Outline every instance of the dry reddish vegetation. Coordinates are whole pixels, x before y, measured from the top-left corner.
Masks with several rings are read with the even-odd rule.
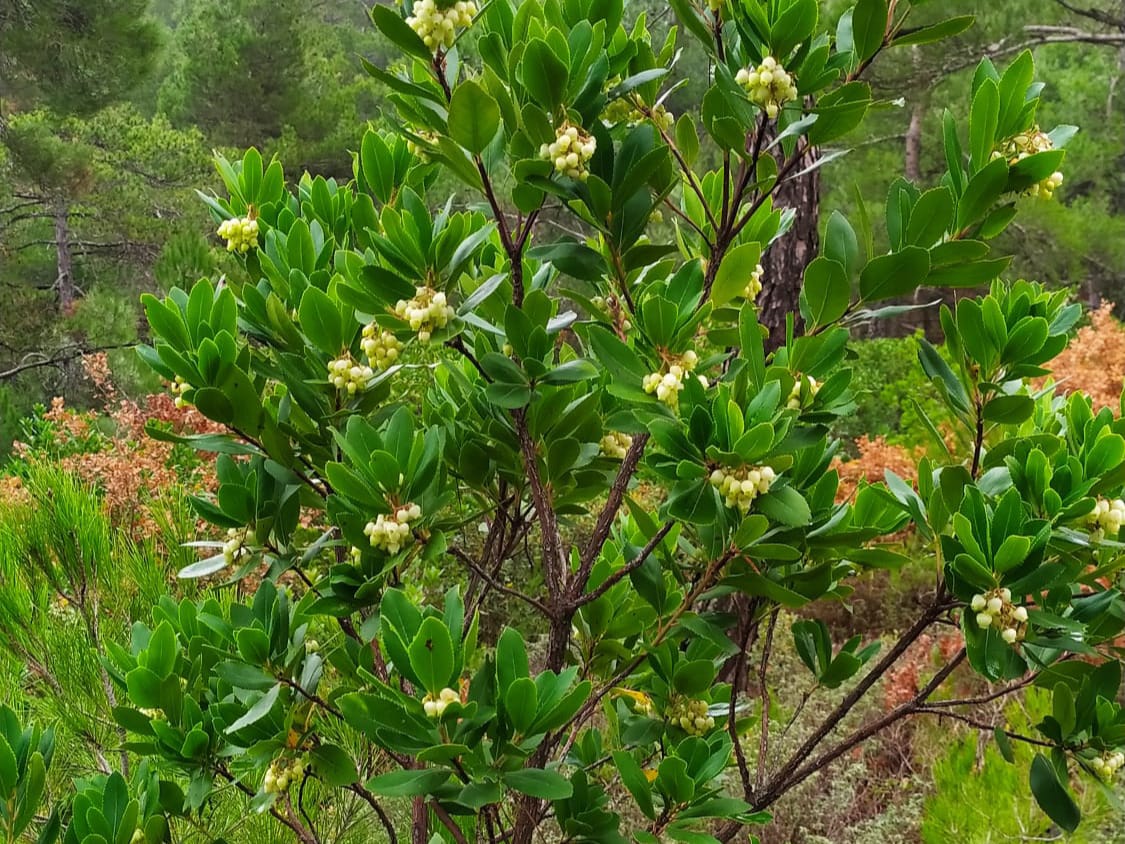
[[[911,483],[916,475],[916,462],[923,452],[921,447],[910,450],[904,447],[887,443],[884,437],[880,436],[870,439],[865,435],[855,441],[859,456],[845,462],[838,457],[833,462],[833,467],[839,474],[840,482],[837,494],[837,501],[851,501],[862,482],[871,483],[883,482],[887,469]]]
[[[1082,327],[1069,345],[1052,363],[1053,378],[1059,392],[1083,391],[1091,396],[1095,408],[1110,407],[1115,413],[1119,412],[1122,385],[1125,380],[1125,327],[1112,316],[1113,304],[1105,303],[1098,308],[1089,312],[1089,324]]]
[[[219,432],[221,428],[191,407],[177,408],[172,397],[166,393],[147,396],[138,401],[122,398],[111,383],[103,355],[85,359],[86,371],[111,410],[103,417],[93,412],[68,409],[62,398],[55,398],[43,418],[52,426],[56,448],[62,455],[57,462],[100,491],[113,524],[137,537],[151,535],[161,495],[173,490],[199,492],[214,482],[209,461],[196,459],[185,463],[173,444],[151,438],[144,429],[150,419],[180,434]],[[19,500],[25,493],[18,477],[5,478],[0,491],[1,500]],[[14,450],[18,456],[34,460],[38,455],[25,443],[15,443]]]

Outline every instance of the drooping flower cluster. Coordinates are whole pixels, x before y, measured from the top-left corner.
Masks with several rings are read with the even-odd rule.
[[[291,784],[297,781],[305,771],[305,762],[301,759],[296,759],[291,762],[278,758],[271,763],[265,775],[263,783],[263,791],[268,794],[280,794],[286,792]]]
[[[228,566],[233,564],[251,552],[247,547],[247,540],[249,536],[249,528],[230,528],[227,532],[227,538],[222,551],[224,559]]]
[[[391,515],[379,514],[376,519],[365,526],[364,533],[369,539],[371,546],[392,555],[397,553],[414,537],[409,523],[419,520],[422,514],[420,507],[416,504],[407,504],[395,509]]]
[[[376,323],[372,322],[363,327],[361,346],[371,365],[381,371],[385,371],[396,362],[404,346],[392,332],[380,328]]]
[[[543,144],[540,148],[540,157],[552,163],[556,172],[576,180],[585,181],[588,177],[587,165],[596,152],[596,138],[568,121],[556,129],[556,140],[549,144]]]
[[[787,400],[786,407],[790,409],[798,410],[814,399],[822,385],[811,376],[799,376],[794,385]]]
[[[412,331],[417,332],[418,338],[423,344],[429,342],[432,332],[445,327],[455,315],[454,309],[449,305],[445,294],[430,287],[425,286],[416,288],[415,296],[409,300],[400,300],[396,303],[395,312],[398,317],[408,322]]]
[[[736,74],[736,82],[745,89],[751,101],[763,109],[771,120],[776,118],[785,103],[798,99],[798,93],[793,76],[789,73],[771,56],[766,56],[756,68],[743,68]]]
[[[993,159],[1003,157],[1012,165],[1029,156],[1054,149],[1054,145],[1050,137],[1036,126],[1029,130],[1014,136],[1001,143],[999,147],[993,154]],[[1027,189],[1026,195],[1036,198],[1050,199],[1064,180],[1063,173],[1056,171]]]
[[[423,699],[423,705],[426,715],[435,719],[440,718],[450,703],[456,702],[460,702],[460,697],[456,691],[448,687],[443,689],[437,696],[427,693]]]
[[[476,3],[471,0],[460,0],[445,8],[439,8],[435,0],[418,0],[413,5],[412,13],[406,20],[407,24],[417,33],[427,47],[435,51],[442,47],[447,48],[451,47],[459,32],[469,27],[478,11]]]
[[[223,221],[217,231],[218,235],[227,240],[227,251],[245,253],[258,245],[258,238],[259,226],[257,220],[251,216],[244,218],[234,218]]]
[[[987,593],[974,595],[970,605],[973,611],[977,613],[975,622],[983,629],[994,627],[1000,631],[1002,639],[1009,644],[1014,644],[1021,636],[1028,620],[1028,613],[1025,607],[1013,605],[1012,594],[1008,588],[1000,588]]]
[[[422,163],[428,163],[430,160],[430,148],[421,143],[417,143],[412,137],[407,137],[407,150]],[[436,146],[440,136],[436,133],[432,131],[424,129],[411,129],[412,133],[428,144]]]
[[[1111,500],[1100,497],[1086,519],[1091,528],[1091,538],[1099,540],[1107,536],[1113,540],[1117,539],[1121,527],[1125,522],[1125,501],[1118,499]]]
[[[600,442],[600,451],[601,455],[610,458],[620,460],[624,459],[633,441],[632,437],[626,434],[619,432],[610,432],[603,436]]]
[[[192,389],[191,385],[187,382],[181,376],[177,375],[170,386],[170,391],[175,397],[174,404],[177,409],[183,409],[188,403],[184,396],[186,392]]]
[[[687,350],[674,362],[668,362],[661,371],[651,373],[645,376],[642,382],[642,387],[646,393],[655,395],[662,402],[674,409],[678,406],[678,394],[683,388],[683,376],[695,369],[699,361],[697,354],[692,350]]]
[[[666,715],[668,722],[680,727],[690,735],[701,736],[713,729],[715,725],[714,718],[708,714],[708,705],[706,701],[685,699],[674,702],[668,709]]]
[[[374,371],[370,366],[362,365],[353,360],[350,353],[346,353],[341,357],[328,363],[328,379],[337,389],[346,392],[351,395],[366,389],[370,381],[374,376]]]
[[[754,302],[763,289],[764,267],[758,263],[752,272],[748,283],[743,293],[743,297],[749,301]]]
[[[769,491],[776,478],[776,474],[770,466],[743,466],[736,469],[717,468],[712,471],[709,481],[719,492],[728,508],[736,508],[746,515],[756,497]]]
[[[1125,763],[1125,755],[1120,752],[1114,752],[1114,753],[1095,758],[1091,763],[1091,765],[1097,775],[1104,781],[1108,781],[1113,779],[1117,772]]]

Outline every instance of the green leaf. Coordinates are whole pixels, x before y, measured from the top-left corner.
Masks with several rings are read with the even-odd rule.
[[[860,277],[860,291],[863,302],[869,302],[909,294],[919,287],[925,281],[930,269],[929,254],[927,250],[916,246],[908,246],[897,252],[872,259],[863,270]]]
[[[804,283],[801,296],[802,314],[810,328],[821,328],[834,322],[842,317],[847,310],[851,300],[851,289],[844,266],[834,260],[822,256],[813,260],[806,269],[804,275]]]
[[[257,722],[270,713],[280,694],[282,684],[277,684],[259,698],[249,710],[224,730],[228,734],[232,734]]]
[[[496,100],[474,81],[470,79],[459,84],[454,90],[449,107],[448,118],[449,133],[453,140],[475,155],[481,153],[495,137],[500,126],[501,114]]]
[[[1081,816],[1079,808],[1064,785],[1060,782],[1054,767],[1046,757],[1037,753],[1032,763],[1030,771],[1030,786],[1038,804],[1057,825],[1069,832],[1075,831],[1079,824]]]
[[[425,619],[409,647],[409,654],[411,666],[421,683],[429,693],[436,695],[449,684],[454,668],[453,646],[449,630],[441,620],[435,617]]]
[[[975,174],[968,183],[958,205],[958,227],[963,228],[981,220],[1003,194],[1007,186],[1008,178],[1008,163],[1002,159],[996,159]]]
[[[888,0],[857,0],[852,17],[852,26],[854,50],[856,57],[856,65],[863,63],[875,55],[882,45],[886,32],[888,20]]]
[[[701,659],[681,663],[676,667],[673,677],[673,687],[681,694],[693,697],[697,697],[707,690],[714,682],[716,675],[715,664],[710,660]]]
[[[1028,419],[1034,411],[1034,401],[1030,396],[1022,395],[1007,395],[996,397],[988,401],[983,407],[983,416],[986,420],[1003,424],[1019,424]]]
[[[1000,106],[1000,96],[997,84],[989,78],[978,88],[972,100],[969,123],[971,170],[976,172],[984,168],[989,162],[996,143],[996,135]]]
[[[434,768],[412,769],[393,771],[373,778],[367,784],[368,789],[378,796],[391,797],[410,797],[427,795],[439,789],[450,777],[450,771]]]
[[[529,677],[522,677],[515,680],[508,688],[504,696],[505,707],[516,733],[525,734],[534,722],[537,713],[538,703],[538,692],[535,682]]]
[[[573,793],[573,788],[570,782],[557,772],[540,769],[528,768],[506,773],[503,778],[505,784],[518,792],[546,800],[559,800],[569,798]]]
[[[398,13],[393,6],[377,4],[371,10],[371,16],[375,25],[389,40],[409,54],[428,62],[433,58],[431,51],[417,34]]]
[[[964,15],[947,19],[938,23],[905,31],[893,40],[892,44],[896,46],[919,45],[938,41],[955,36],[965,31],[974,24],[974,15]]]
[[[761,257],[761,244],[754,242],[739,245],[725,255],[716,274],[711,293],[711,300],[715,308],[725,304],[743,293],[750,282],[753,273]]]
[[[326,293],[318,288],[310,286],[304,290],[299,307],[299,318],[301,327],[308,338],[317,349],[326,354],[334,356],[340,354],[343,349],[343,327],[340,313],[336,305]]]
[[[330,744],[320,744],[310,752],[310,757],[314,771],[329,787],[342,788],[351,785],[357,781],[358,777],[356,766],[352,758],[340,747]]]
[[[1006,732],[1000,728],[995,728],[994,735],[997,745],[1002,757],[1010,764],[1015,764],[1015,757],[1011,742]]]
[[[554,111],[563,101],[568,83],[569,72],[567,67],[546,42],[538,37],[528,41],[520,67],[524,86],[537,104],[549,112]]]

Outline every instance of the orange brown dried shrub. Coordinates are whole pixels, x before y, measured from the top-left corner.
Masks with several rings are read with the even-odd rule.
[[[1057,391],[1064,394],[1081,390],[1091,396],[1094,408],[1109,407],[1116,415],[1119,411],[1122,385],[1125,380],[1125,326],[1112,316],[1112,303],[1104,303],[1098,308],[1089,312],[1089,323],[1081,328],[1068,346],[1050,365]],[[1041,379],[1036,386],[1043,387],[1048,379]]]
[[[965,644],[960,630],[951,630],[934,635],[923,634],[911,645],[903,656],[887,673],[883,688],[883,704],[886,712],[913,699],[938,669],[952,660]]]
[[[63,399],[55,397],[42,419],[51,426],[52,446],[46,454],[23,442],[13,446],[14,455],[27,461],[51,459],[101,492],[104,505],[113,525],[137,538],[155,536],[160,497],[173,491],[195,493],[207,490],[214,482],[212,459],[171,443],[150,438],[144,427],[151,420],[178,434],[216,433],[224,430],[191,407],[178,408],[169,394],[155,394],[136,400],[119,398],[106,369],[96,358],[87,363],[87,372],[99,393],[108,400],[109,411],[103,414],[67,408]],[[0,483],[0,500],[15,501],[25,494],[17,476]]]
[[[883,435],[871,439],[864,435],[855,441],[858,454],[855,458],[845,461],[838,457],[833,461],[832,468],[838,472],[840,480],[836,498],[840,502],[852,500],[861,483],[874,483],[883,482],[887,468],[910,483],[915,479],[917,459],[924,454],[924,448],[920,447],[910,450],[902,446],[887,443]]]

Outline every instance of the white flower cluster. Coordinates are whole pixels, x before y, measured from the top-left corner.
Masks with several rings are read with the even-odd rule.
[[[766,56],[757,68],[742,68],[736,76],[736,82],[745,89],[751,101],[761,107],[767,114],[770,119],[776,118],[782,106],[786,103],[797,99],[798,93],[793,77],[771,56]]]
[[[369,539],[371,546],[382,550],[389,554],[396,554],[413,538],[410,523],[421,518],[422,512],[418,504],[408,504],[396,509],[390,516],[379,514],[374,522],[370,522],[365,526],[364,533]]]
[[[975,622],[983,629],[994,627],[1000,630],[1002,639],[1009,644],[1014,644],[1020,637],[1022,631],[1028,620],[1027,608],[1012,604],[1012,592],[1005,587],[987,593],[974,595],[970,605],[973,611],[977,613]]]
[[[1019,134],[1003,142],[993,154],[992,159],[1002,157],[1008,160],[1009,165],[1014,165],[1019,161],[1037,153],[1048,151],[1054,149],[1054,144],[1048,135],[1035,126],[1031,130]],[[1063,173],[1056,171],[1028,188],[1025,195],[1042,199],[1050,199],[1064,180]]]
[[[743,293],[743,297],[749,301],[754,302],[763,289],[764,268],[761,264],[757,264],[751,274],[750,279]]]
[[[265,775],[263,783],[263,791],[268,794],[280,794],[287,791],[291,783],[299,779],[305,770],[305,762],[301,759],[295,759],[290,764],[279,758],[272,762]]]
[[[436,697],[431,694],[427,693],[423,699],[423,705],[426,716],[436,719],[441,717],[448,706],[451,703],[460,701],[460,697],[456,691],[448,687],[443,689]]]
[[[348,352],[341,357],[332,361],[328,365],[328,379],[338,390],[345,391],[350,395],[366,389],[370,380],[374,377],[374,371],[370,366],[362,365],[354,361]]]
[[[249,528],[230,528],[227,532],[227,539],[224,544],[222,554],[227,565],[231,565],[250,553],[247,547],[247,539],[249,535]]]
[[[170,385],[170,391],[175,397],[174,403],[176,408],[182,408],[188,405],[188,401],[184,398],[184,394],[192,388],[190,384],[184,380],[181,376],[177,375],[174,380]]]
[[[1118,499],[1111,500],[1099,497],[1094,507],[1086,518],[1091,530],[1091,538],[1099,540],[1107,536],[1113,540],[1117,539],[1121,527],[1125,522],[1125,501]]]
[[[799,410],[809,401],[815,398],[822,385],[811,376],[799,376],[796,381],[787,400],[786,407],[789,409]],[[804,390],[804,396],[801,395]]]
[[[455,315],[454,309],[449,305],[445,294],[427,286],[416,288],[415,297],[409,300],[400,300],[396,303],[395,312],[398,317],[408,322],[412,331],[417,332],[418,338],[423,344],[429,342],[433,331],[445,327]]]
[[[217,231],[218,235],[227,240],[227,249],[231,252],[245,253],[257,246],[259,227],[257,220],[250,217],[244,218],[234,218],[223,221]]]
[[[412,13],[406,20],[407,24],[418,34],[427,47],[435,51],[442,47],[448,48],[452,46],[458,33],[471,25],[478,9],[473,0],[459,0],[445,9],[439,8],[435,0],[418,0],[413,5]]]
[[[1101,779],[1105,781],[1112,780],[1118,771],[1125,762],[1125,755],[1120,752],[1115,752],[1094,759],[1091,764],[1094,770]]]
[[[363,327],[361,346],[371,365],[383,372],[395,363],[403,349],[403,345],[392,332],[382,329],[373,322]]]
[[[556,140],[549,144],[543,144],[540,148],[540,157],[553,163],[556,172],[580,181],[585,181],[588,177],[587,164],[596,152],[596,139],[578,127],[566,122],[556,130]]]
[[[633,438],[626,434],[619,432],[610,432],[603,436],[600,442],[600,451],[601,455],[609,458],[620,460],[624,459],[628,450],[632,444]]]
[[[659,400],[675,410],[678,404],[678,394],[683,388],[683,379],[684,375],[693,371],[699,363],[698,355],[692,350],[688,350],[681,355],[676,363],[668,363],[662,371],[651,373],[645,376],[642,382],[642,387],[647,394],[655,394]]]
[[[749,511],[755,498],[759,495],[768,492],[776,478],[776,474],[770,466],[751,467],[745,466],[733,470],[718,468],[712,471],[709,481],[720,493],[727,507],[739,509],[744,515]]]
[[[681,700],[672,704],[667,711],[667,718],[669,722],[680,727],[690,735],[701,736],[713,729],[715,724],[714,718],[708,714],[708,705],[706,701],[700,700]]]

